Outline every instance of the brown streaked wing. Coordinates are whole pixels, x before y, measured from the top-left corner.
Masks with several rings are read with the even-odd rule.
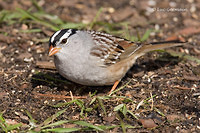
[[[95,45],[91,50],[91,55],[99,57],[104,63],[104,65],[109,66],[118,62],[128,57],[134,53],[140,46],[140,44],[137,44],[130,41],[125,40],[125,39],[113,36],[105,33],[97,32],[92,31],[92,32],[89,33],[92,34],[93,40],[94,38]]]

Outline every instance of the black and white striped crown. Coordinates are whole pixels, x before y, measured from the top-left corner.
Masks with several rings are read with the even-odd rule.
[[[65,38],[69,38],[69,37],[77,32],[77,29],[63,29],[61,30],[60,30],[56,32],[51,36],[49,41],[49,45],[51,45],[55,47],[56,45],[56,43]]]

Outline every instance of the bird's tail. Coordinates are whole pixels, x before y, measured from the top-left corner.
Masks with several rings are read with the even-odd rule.
[[[167,48],[178,46],[186,44],[186,42],[182,42],[177,40],[178,41],[168,41],[158,42],[154,42],[142,45],[140,49],[139,48],[137,52],[141,53],[145,53],[155,50]]]

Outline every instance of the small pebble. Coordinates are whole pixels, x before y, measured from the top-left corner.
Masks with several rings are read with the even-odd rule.
[[[155,30],[159,30],[160,28],[160,27],[157,23],[155,26]]]
[[[178,126],[177,125],[176,130],[180,130],[180,127]]]
[[[151,32],[150,35],[151,36],[155,36],[156,35],[155,32]]]
[[[33,41],[29,41],[29,45],[32,46],[34,44]]]
[[[33,61],[33,57],[29,58],[24,58],[24,62],[29,62]]]
[[[149,6],[155,6],[156,5],[156,1],[152,0],[149,0],[148,3]]]
[[[33,69],[32,68],[31,73],[35,73],[35,69]]]
[[[23,30],[27,30],[28,28],[29,27],[25,24],[22,24],[21,29]]]
[[[31,52],[31,48],[28,48],[28,52]]]
[[[16,50],[15,53],[18,54],[19,52],[19,50]]]
[[[21,100],[20,99],[16,99],[16,101],[20,102]]]
[[[196,9],[195,5],[192,5],[190,9],[190,13],[191,11],[192,13],[196,11]]]
[[[48,104],[49,103],[46,99],[44,102],[44,104]]]
[[[114,13],[115,11],[116,10],[112,7],[109,7],[108,10],[109,13]]]
[[[177,16],[176,18],[175,16],[173,19],[174,22],[177,22],[178,20]]]
[[[171,2],[169,3],[170,7],[176,7],[176,2]]]
[[[184,50],[186,54],[189,54],[189,51],[190,50],[186,49]]]

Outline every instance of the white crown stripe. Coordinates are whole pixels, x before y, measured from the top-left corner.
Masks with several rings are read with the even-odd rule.
[[[73,31],[69,30],[64,34],[63,34],[62,38],[61,36],[59,43],[60,42],[64,39],[69,37],[69,36],[72,32]]]
[[[52,44],[55,38],[61,31],[60,29],[59,31],[55,32],[53,36],[51,38],[51,42]]]

